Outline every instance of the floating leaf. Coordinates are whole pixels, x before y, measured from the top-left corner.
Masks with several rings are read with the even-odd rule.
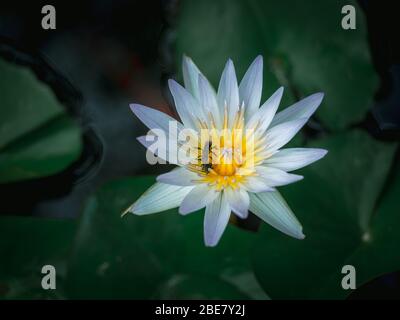
[[[249,297],[239,291],[237,287],[225,281],[218,278],[214,278],[200,275],[195,277],[183,275],[175,275],[160,287],[159,291],[155,295],[152,299],[163,300],[192,299],[200,300],[219,299],[225,299],[229,296],[229,299],[239,299],[237,300],[249,299]]]
[[[176,209],[154,215],[142,216],[128,215],[121,219],[120,214],[155,181],[155,177],[141,177],[114,181],[104,186],[89,201],[81,221],[74,251],[69,264],[67,286],[69,297],[76,298],[149,298],[158,295],[171,297],[178,293],[181,298],[189,298],[196,294],[196,289],[188,291],[185,284],[202,282],[202,287],[198,294],[206,295],[213,291],[212,297],[231,298],[238,297],[238,292],[253,298],[266,298],[252,275],[249,253],[254,235],[233,226],[228,227],[219,245],[215,248],[204,247],[203,236],[203,214],[199,212],[183,217],[179,215]],[[171,285],[171,279],[180,279],[180,275],[185,275],[185,280],[176,285]],[[227,287],[235,287],[231,295]]]
[[[25,299],[54,298],[64,298],[63,283],[65,275],[65,257],[69,254],[76,228],[76,223],[71,220],[60,220],[40,218],[22,217],[0,217],[0,254],[1,258],[0,271],[0,298],[8,298],[12,299],[21,298]],[[56,290],[44,290],[41,285],[43,275],[41,272],[43,265],[53,265],[56,269],[57,280],[56,283]]]
[[[182,3],[177,29],[177,58],[180,62],[183,53],[191,56],[212,82],[216,85],[224,64],[228,58],[232,58],[238,70],[239,76],[243,75],[250,62],[259,54],[264,55],[264,100],[281,84],[287,88],[281,106],[285,107],[295,99],[319,91],[325,92],[326,96],[316,115],[327,128],[338,130],[363,119],[370,105],[377,82],[377,78],[372,67],[368,51],[364,18],[356,1],[332,0],[314,2],[298,0],[255,0],[243,1],[239,0],[205,1],[187,0]],[[350,4],[356,7],[357,30],[344,30],[341,26],[341,21],[344,16],[341,12],[342,6]]]
[[[58,172],[64,169],[79,157],[82,148],[80,128],[66,115],[64,110],[50,89],[44,84],[38,81],[32,72],[27,68],[13,65],[0,59],[0,72],[1,76],[0,83],[1,100],[0,117],[0,183],[10,182],[47,176]]]
[[[390,272],[400,267],[400,256],[396,250],[388,250],[396,240],[391,240],[388,230],[400,224],[400,216],[394,221],[396,207],[389,193],[391,204],[378,210],[378,215],[371,218],[391,165],[396,145],[378,142],[369,137],[366,133],[356,131],[341,134],[315,141],[313,145],[329,150],[328,155],[321,161],[302,170],[305,178],[302,182],[281,188],[283,195],[303,225],[306,238],[301,241],[290,238],[264,225],[258,237],[258,242],[264,245],[255,247],[253,259],[257,279],[272,298],[334,298],[347,296],[350,292],[341,289],[342,267],[351,261],[362,276],[357,278],[358,286],[384,272]],[[383,255],[387,263],[381,262]]]

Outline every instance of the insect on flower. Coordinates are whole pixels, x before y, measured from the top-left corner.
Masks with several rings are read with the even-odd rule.
[[[138,104],[132,104],[131,109],[138,118],[152,130],[149,134],[137,139],[153,153],[178,167],[157,177],[157,182],[125,211],[138,215],[145,215],[179,207],[179,214],[186,215],[205,207],[204,228],[204,241],[207,246],[215,246],[219,241],[228,223],[231,213],[243,219],[247,217],[249,210],[274,227],[288,235],[300,239],[304,238],[302,227],[285,201],[275,188],[301,180],[303,177],[289,172],[306,166],[324,157],[327,151],[322,149],[310,148],[282,148],[304,125],[319,106],[323,98],[323,93],[313,94],[276,114],[284,90],[280,87],[261,107],[263,59],[259,55],[251,65],[238,86],[233,62],[229,59],[222,74],[217,93],[190,58],[184,56],[183,63],[184,88],[173,80],[169,80],[169,86],[180,118],[180,122],[161,112]],[[150,141],[154,141],[155,135],[161,141],[163,136],[165,141],[154,149]],[[177,132],[172,132],[171,123],[176,124]],[[184,132],[189,139],[179,139]],[[180,156],[184,153],[185,162]],[[171,148],[174,143],[178,148]],[[173,156],[176,151],[179,156]]]

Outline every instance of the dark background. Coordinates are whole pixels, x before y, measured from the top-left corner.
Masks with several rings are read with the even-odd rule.
[[[178,1],[84,1],[73,5],[64,1],[52,1],[56,9],[56,30],[42,30],[41,25],[41,8],[48,2],[40,1],[1,2],[0,33],[2,40],[3,56],[14,61],[20,59],[19,63],[34,65],[34,71],[44,81],[50,84],[71,114],[77,119],[85,131],[85,151],[81,159],[68,170],[56,176],[27,183],[16,183],[0,187],[6,201],[0,205],[0,211],[15,214],[27,213],[35,215],[59,217],[76,217],[83,199],[94,187],[111,178],[132,174],[154,171],[156,167],[150,168],[145,161],[145,155],[135,139],[144,128],[127,107],[131,101],[140,101],[144,104],[157,107],[166,112],[170,112],[164,80],[174,72],[175,68],[172,58],[172,43],[169,29],[178,6]],[[16,205],[14,199],[17,194],[26,200]]]
[[[77,2],[55,1],[2,1],[0,5],[0,53],[6,59],[31,66],[39,78],[50,85],[69,112],[79,123],[84,133],[84,151],[79,160],[64,171],[53,176],[32,181],[1,185],[0,214],[15,215],[25,214],[47,217],[65,217],[76,218],[87,196],[103,183],[114,178],[137,174],[156,173],[158,169],[147,164],[143,150],[134,140],[145,129],[130,112],[128,104],[134,101],[156,107],[165,112],[174,114],[165,84],[167,78],[175,76],[179,68],[175,63],[174,28],[181,1],[173,0],[151,1],[103,0]],[[397,141],[399,137],[400,119],[400,52],[398,43],[399,15],[393,2],[360,0],[359,4],[364,9],[368,30],[368,39],[374,67],[380,77],[380,84],[375,94],[376,101],[364,120],[353,125],[366,130],[377,139],[387,141]],[[353,298],[374,297],[399,297],[400,274],[392,274],[364,286],[353,294]],[[42,30],[41,25],[41,7],[46,4],[55,5],[57,26],[56,30]],[[314,135],[318,133],[318,125],[307,129],[305,134]]]

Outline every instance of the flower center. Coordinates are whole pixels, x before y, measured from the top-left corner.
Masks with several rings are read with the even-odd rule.
[[[203,137],[196,148],[199,153],[197,157],[197,162],[189,165],[189,169],[195,172],[200,176],[199,182],[205,182],[216,187],[218,189],[222,189],[228,187],[237,188],[246,177],[255,174],[254,166],[258,160],[255,148],[257,146],[254,141],[254,136],[253,131],[244,130],[244,125],[243,110],[240,110],[237,114],[230,129],[227,129],[228,122],[225,116],[223,129],[210,128],[203,124],[201,137]]]
[[[226,147],[222,147],[220,151],[217,151],[217,161],[212,161],[215,159],[211,159],[212,163],[211,169],[219,175],[224,176],[234,176],[237,170],[242,164],[242,152],[241,148]]]

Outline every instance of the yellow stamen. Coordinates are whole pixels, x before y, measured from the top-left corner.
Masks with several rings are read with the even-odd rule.
[[[212,113],[207,114],[209,119],[208,124],[203,121],[198,120],[199,126],[202,130],[202,137],[198,143],[197,150],[198,154],[196,162],[188,165],[188,169],[198,174],[199,178],[198,182],[208,183],[210,187],[215,187],[218,191],[228,187],[235,189],[239,187],[244,182],[246,178],[255,174],[254,166],[260,164],[265,159],[264,138],[256,136],[253,131],[244,132],[245,128],[244,115],[244,106],[240,107],[233,120],[232,129],[228,129],[229,122],[227,105],[225,104],[224,111],[223,126],[223,130],[218,130]]]

